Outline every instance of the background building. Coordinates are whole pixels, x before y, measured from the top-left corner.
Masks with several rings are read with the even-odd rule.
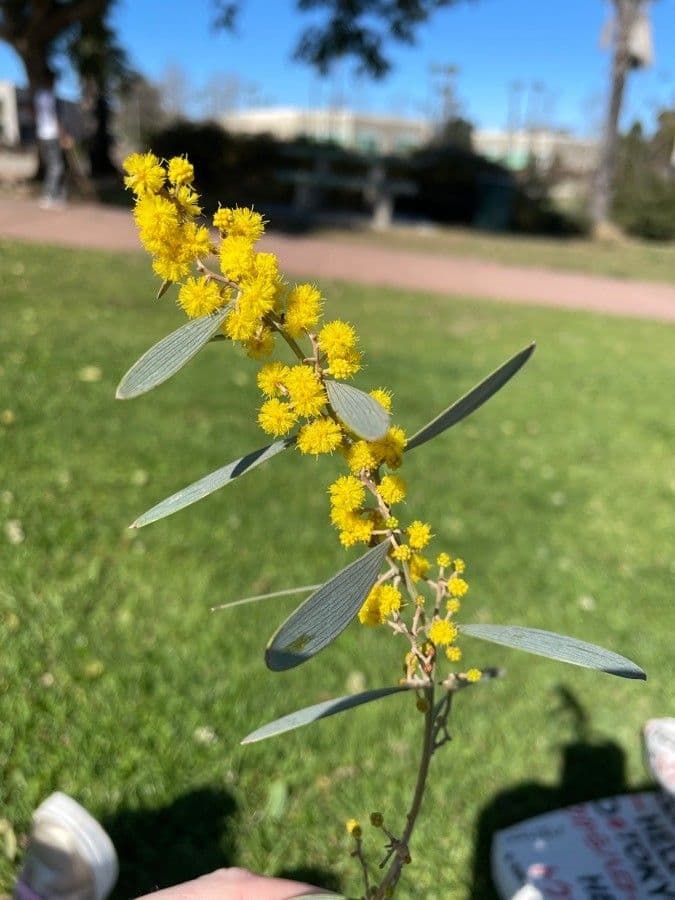
[[[230,113],[219,119],[224,128],[233,133],[254,135],[267,133],[281,140],[290,140],[300,137],[305,137],[319,141],[331,141],[349,149],[382,154],[404,152],[424,144],[431,138],[433,131],[431,123],[422,119],[412,119],[355,112],[347,109],[307,109],[295,107],[261,107]]]
[[[473,132],[473,142],[475,150],[489,159],[502,164],[515,171],[523,170],[532,159],[540,170],[548,171],[555,165],[566,172],[584,176],[594,171],[598,160],[599,146],[596,140],[580,138],[567,133],[548,129],[532,129],[512,131],[489,130],[485,129]]]

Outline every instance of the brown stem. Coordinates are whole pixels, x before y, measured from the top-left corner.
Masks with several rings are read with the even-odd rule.
[[[395,886],[399,879],[404,862],[404,857],[408,850],[409,843],[422,803],[431,759],[434,747],[434,686],[432,685],[425,689],[425,697],[427,701],[422,751],[416,784],[410,808],[408,813],[406,826],[400,841],[402,852],[397,852],[384,878],[378,887],[374,895],[374,900],[383,900],[387,895],[387,891]]]
[[[306,361],[306,357],[295,340],[288,335],[278,322],[271,320],[271,325],[282,337],[299,360],[303,363]]]
[[[363,853],[362,842],[360,838],[356,841],[356,847],[352,854],[357,858],[361,867],[364,881],[365,891],[365,896],[367,899],[370,895],[370,889],[367,863]]]

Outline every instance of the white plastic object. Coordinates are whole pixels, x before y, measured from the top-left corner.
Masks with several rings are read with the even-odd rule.
[[[644,728],[644,743],[646,763],[649,769],[663,790],[675,797],[675,718],[658,718],[648,720]]]
[[[109,836],[96,819],[82,806],[66,794],[59,792],[55,792],[39,805],[34,814],[33,819],[36,826],[46,824],[66,829],[73,838],[74,844],[84,860],[90,867],[93,873],[96,893],[95,900],[106,900],[118,877],[118,863],[116,851]]]

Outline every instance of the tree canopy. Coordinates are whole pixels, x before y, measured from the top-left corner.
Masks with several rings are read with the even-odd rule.
[[[391,69],[391,62],[385,48],[392,40],[412,44],[418,27],[440,8],[452,5],[459,0],[295,0],[300,12],[323,14],[323,22],[308,26],[302,30],[296,46],[295,57],[312,65],[322,73],[327,72],[333,62],[341,58],[350,57],[357,61],[358,70],[378,78],[383,76]],[[214,23],[216,27],[232,29],[236,24],[236,16],[243,0],[216,0],[217,13]]]

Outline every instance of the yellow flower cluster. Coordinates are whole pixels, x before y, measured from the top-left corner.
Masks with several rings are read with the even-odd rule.
[[[258,374],[258,384],[263,394],[269,398],[261,406],[258,417],[259,424],[265,432],[274,436],[286,435],[301,418],[315,418],[319,416],[327,402],[324,386],[315,371],[307,365],[286,366],[278,362],[272,362],[263,366]],[[342,432],[338,431],[339,443],[342,439]]]
[[[124,162],[125,184],[136,196],[134,215],[142,245],[153,257],[153,269],[158,276],[169,282],[176,282],[188,275],[194,263],[211,252],[209,229],[193,220],[202,212],[198,202],[199,198],[192,187],[193,171],[191,164],[183,158],[176,157],[168,161],[166,168],[153,153],[129,155]],[[210,311],[229,302],[229,291],[222,291],[217,304],[213,306],[213,295],[209,300]],[[188,297],[184,306],[186,311],[195,307]],[[198,300],[197,309],[202,305]]]
[[[402,604],[402,596],[400,591],[393,585],[386,583],[375,586],[368,595],[358,614],[360,622],[365,625],[374,626],[384,623],[394,613],[400,611]]]
[[[366,498],[366,491],[362,482],[354,476],[348,475],[339,477],[329,488],[331,507],[331,520],[339,532],[339,538],[344,547],[348,547],[359,542],[368,542],[380,518],[376,510],[370,509],[362,509]]]
[[[453,643],[457,636],[458,632],[457,626],[453,623],[445,619],[436,619],[429,628],[428,633],[429,639],[437,646],[444,646]]]
[[[330,516],[344,547],[389,541],[388,572],[368,594],[357,616],[364,625],[375,626],[389,621],[404,606],[400,587],[425,582],[438,591],[433,615],[427,619],[424,596],[416,587],[410,597],[416,610],[413,643],[421,654],[434,654],[434,647],[444,647],[447,660],[458,663],[462,655],[455,643],[458,631],[452,619],[469,587],[463,577],[465,562],[444,552],[437,555],[438,581],[430,579],[431,561],[423,553],[433,537],[431,525],[417,518],[402,528],[391,508],[407,499],[407,484],[395,471],[400,467],[408,438],[402,428],[392,424],[380,440],[363,440],[343,426],[328,400],[326,379],[347,379],[359,372],[363,361],[355,326],[338,318],[322,323],[322,295],[313,284],[286,284],[274,254],[255,249],[266,229],[262,215],[251,208],[219,208],[212,217],[213,232],[200,219],[202,212],[194,185],[194,167],[182,156],[163,161],[151,153],[133,154],[125,160],[125,184],[136,196],[134,215],[143,247],[153,256],[153,269],[166,282],[179,282],[177,302],[188,317],[199,318],[228,306],[221,332],[240,345],[251,358],[263,360],[273,352],[277,338],[283,339],[297,359],[293,365],[276,360],[261,363],[256,382],[263,396],[257,419],[262,430],[276,439],[294,434],[296,448],[305,455],[340,453],[348,469],[329,486]],[[392,405],[391,392],[379,387],[369,393],[388,413]],[[419,659],[413,652],[407,671],[412,678]],[[481,677],[479,671],[471,668],[463,677],[470,681]]]
[[[325,324],[318,333],[318,346],[327,358],[328,364],[325,372],[335,378],[342,379],[348,378],[358,372],[361,366],[361,355],[357,348],[358,339],[354,328],[351,324],[338,320]]]

